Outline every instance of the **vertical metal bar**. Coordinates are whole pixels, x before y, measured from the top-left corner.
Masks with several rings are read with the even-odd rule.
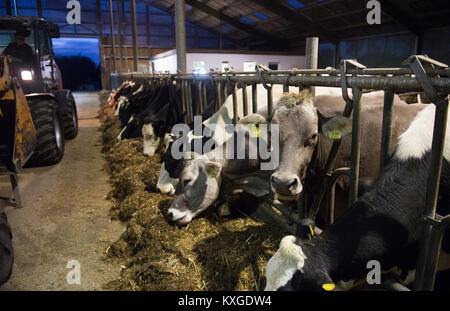
[[[97,0],[96,6],[97,5],[96,11],[97,9],[97,30],[98,34],[99,48],[101,62],[104,66],[105,62],[105,55],[103,41],[103,30],[102,17],[101,4],[101,0]],[[99,66],[101,67],[101,80],[102,88],[107,88],[107,79],[105,75],[105,71],[103,66]],[[38,0],[39,2],[42,0]]]
[[[219,110],[223,103],[223,97],[222,86],[222,82],[218,81],[217,84],[217,104],[215,108],[215,112],[217,112]]]
[[[433,219],[435,218],[437,198],[439,188],[440,176],[442,167],[444,147],[447,125],[449,99],[444,99],[436,103],[436,107],[432,147],[430,169],[427,182],[426,203],[424,217]],[[432,267],[430,260],[431,255],[437,252],[432,246],[432,224],[428,221],[424,226],[424,233],[420,243],[419,254],[415,279],[415,290],[432,290],[434,282],[436,267]]]
[[[120,9],[120,0],[116,0],[116,13],[118,29],[118,35],[119,55],[119,72],[123,72],[125,67],[124,66],[123,62],[124,58],[123,51],[123,46],[122,29],[122,25]]]
[[[15,16],[18,16],[19,15],[18,12],[17,0],[15,0],[13,1],[14,5],[14,10]]]
[[[285,93],[289,93],[289,85],[287,84],[283,84],[283,92]]]
[[[257,84],[252,84],[252,107],[253,113],[256,113],[258,109],[258,99],[257,88]]]
[[[5,0],[6,12],[7,16],[12,16],[12,8],[10,0]]]
[[[136,13],[136,5],[135,0],[130,0],[131,18],[132,34],[132,38],[133,58],[133,68],[134,72],[138,72],[138,56],[139,58],[137,47],[137,34]]]
[[[186,85],[184,80],[177,80],[177,84],[179,83],[181,86],[181,95],[182,105],[184,116],[184,120],[186,124],[189,124],[188,115],[187,103],[186,92]]]
[[[336,182],[332,183],[330,191],[330,195],[329,214],[329,222],[330,226],[334,221],[335,211],[335,198]]]
[[[13,173],[9,175],[10,179],[10,180],[14,196],[14,199],[16,208],[22,208],[22,202],[19,189],[18,186],[18,178],[17,174]]]
[[[268,103],[268,116],[271,116],[273,111],[273,100],[272,91],[272,87],[270,87],[267,89]]]
[[[187,104],[189,115],[189,123],[192,123],[193,119],[193,110],[192,91],[192,87],[189,81],[187,81]]]
[[[38,17],[42,18],[43,14],[42,16],[42,0],[36,0],[37,11]]]
[[[337,69],[340,63],[340,42],[337,42],[334,46],[334,67]]]
[[[389,90],[385,90],[384,95],[383,120],[382,127],[381,144],[380,153],[380,172],[387,162],[389,157],[389,149],[391,140],[392,128],[392,119],[394,99],[394,93]]]
[[[418,55],[422,54],[423,50],[423,45],[424,37],[423,33],[421,33],[415,36],[414,48],[414,52],[413,53],[414,55]]]
[[[248,114],[248,105],[247,84],[244,83],[243,86],[243,92],[242,90],[243,98],[243,110],[244,116],[247,116]]]
[[[151,44],[150,27],[150,11],[149,6],[150,5],[146,4],[146,31],[147,41],[148,51],[149,61],[151,60],[152,56]]]
[[[207,106],[211,103],[206,102],[208,101],[207,94],[207,90],[206,83],[205,81],[202,85],[202,95],[201,93],[203,105],[202,108],[202,113],[206,110]]]
[[[357,198],[358,194],[359,171],[360,163],[360,148],[361,126],[360,122],[361,110],[361,102],[362,90],[354,88],[353,91],[353,111],[352,134],[352,142],[351,165],[350,182],[350,186],[348,203],[349,209]]]
[[[319,38],[317,37],[308,37],[306,40],[306,69],[317,69],[318,63],[318,58]],[[315,87],[311,87],[310,90],[314,97],[315,95]]]
[[[197,88],[197,97],[196,114],[199,115],[202,113],[203,106],[202,89],[202,83],[201,79],[198,83]]]
[[[233,84],[232,100],[233,104],[233,124],[237,124],[238,122],[238,114],[237,99],[236,88],[236,84]]]
[[[112,0],[109,0],[110,10],[110,25],[112,45],[112,61],[111,63],[112,67],[112,71],[117,72],[116,67],[115,47],[115,42],[114,27],[113,8],[112,4]]]
[[[183,73],[186,73],[187,69],[186,62],[186,29],[185,25],[186,21],[185,16],[185,0],[176,0],[175,3],[175,12],[176,26],[175,24],[176,32],[176,39],[177,61],[177,69]]]

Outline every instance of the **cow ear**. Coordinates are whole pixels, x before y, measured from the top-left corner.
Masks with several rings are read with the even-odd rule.
[[[217,178],[220,174],[222,167],[223,166],[219,163],[211,161],[208,161],[205,165],[205,171],[207,174],[209,176],[213,178]]]
[[[333,140],[338,140],[352,133],[352,122],[349,118],[341,116],[336,116],[331,118],[327,118],[318,111],[319,124],[319,128],[321,129],[322,134]]]

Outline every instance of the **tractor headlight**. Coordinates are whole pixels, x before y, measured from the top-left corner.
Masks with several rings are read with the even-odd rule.
[[[33,80],[33,76],[32,71],[26,70],[22,71],[21,74],[22,80],[26,81],[30,81]]]

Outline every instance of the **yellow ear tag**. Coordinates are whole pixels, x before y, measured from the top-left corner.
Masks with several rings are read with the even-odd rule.
[[[311,234],[311,236],[314,236],[314,231],[311,225],[309,227]]]
[[[250,135],[254,138],[259,138],[260,136],[260,128],[254,125],[253,124],[251,130]]]
[[[335,284],[331,283],[326,283],[322,285],[322,288],[327,291],[333,291],[335,288]]]
[[[337,140],[342,139],[342,131],[338,130],[332,130],[334,131],[329,131],[328,134],[329,138],[333,140]]]
[[[209,174],[212,178],[216,178],[217,175],[214,169],[210,169]]]

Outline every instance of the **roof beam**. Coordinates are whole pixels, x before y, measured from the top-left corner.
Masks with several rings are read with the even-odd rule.
[[[218,11],[203,3],[196,0],[186,0],[186,4],[220,20],[229,25],[250,35],[274,44],[280,47],[286,47],[287,41],[283,40],[280,38],[269,33],[263,32],[249,26],[244,23],[237,20],[225,14]]]
[[[288,20],[294,24],[297,28],[303,32],[312,32],[313,34],[318,36],[322,39],[335,43],[339,42],[339,38],[333,33],[329,31],[319,24],[314,22],[310,18],[299,11],[295,11],[290,9],[282,4],[278,1],[270,0],[250,0],[260,6],[274,13],[279,16]]]
[[[186,19],[193,23],[194,25],[198,25],[214,33],[218,36],[222,36],[234,43],[234,44],[238,46],[242,45],[242,43],[237,41],[236,39],[228,35],[218,31],[210,27],[206,26],[191,18],[188,18],[187,13],[186,15]],[[153,0],[147,1],[149,0],[143,0],[143,2],[148,3],[148,4],[157,8],[169,14],[174,14],[174,4],[170,7],[165,7],[159,4],[157,0]]]
[[[421,35],[423,31],[423,29],[412,21],[412,19],[394,5],[393,5],[391,1],[380,0],[381,8],[382,11],[389,16],[396,22],[407,29],[412,32],[416,35]]]

